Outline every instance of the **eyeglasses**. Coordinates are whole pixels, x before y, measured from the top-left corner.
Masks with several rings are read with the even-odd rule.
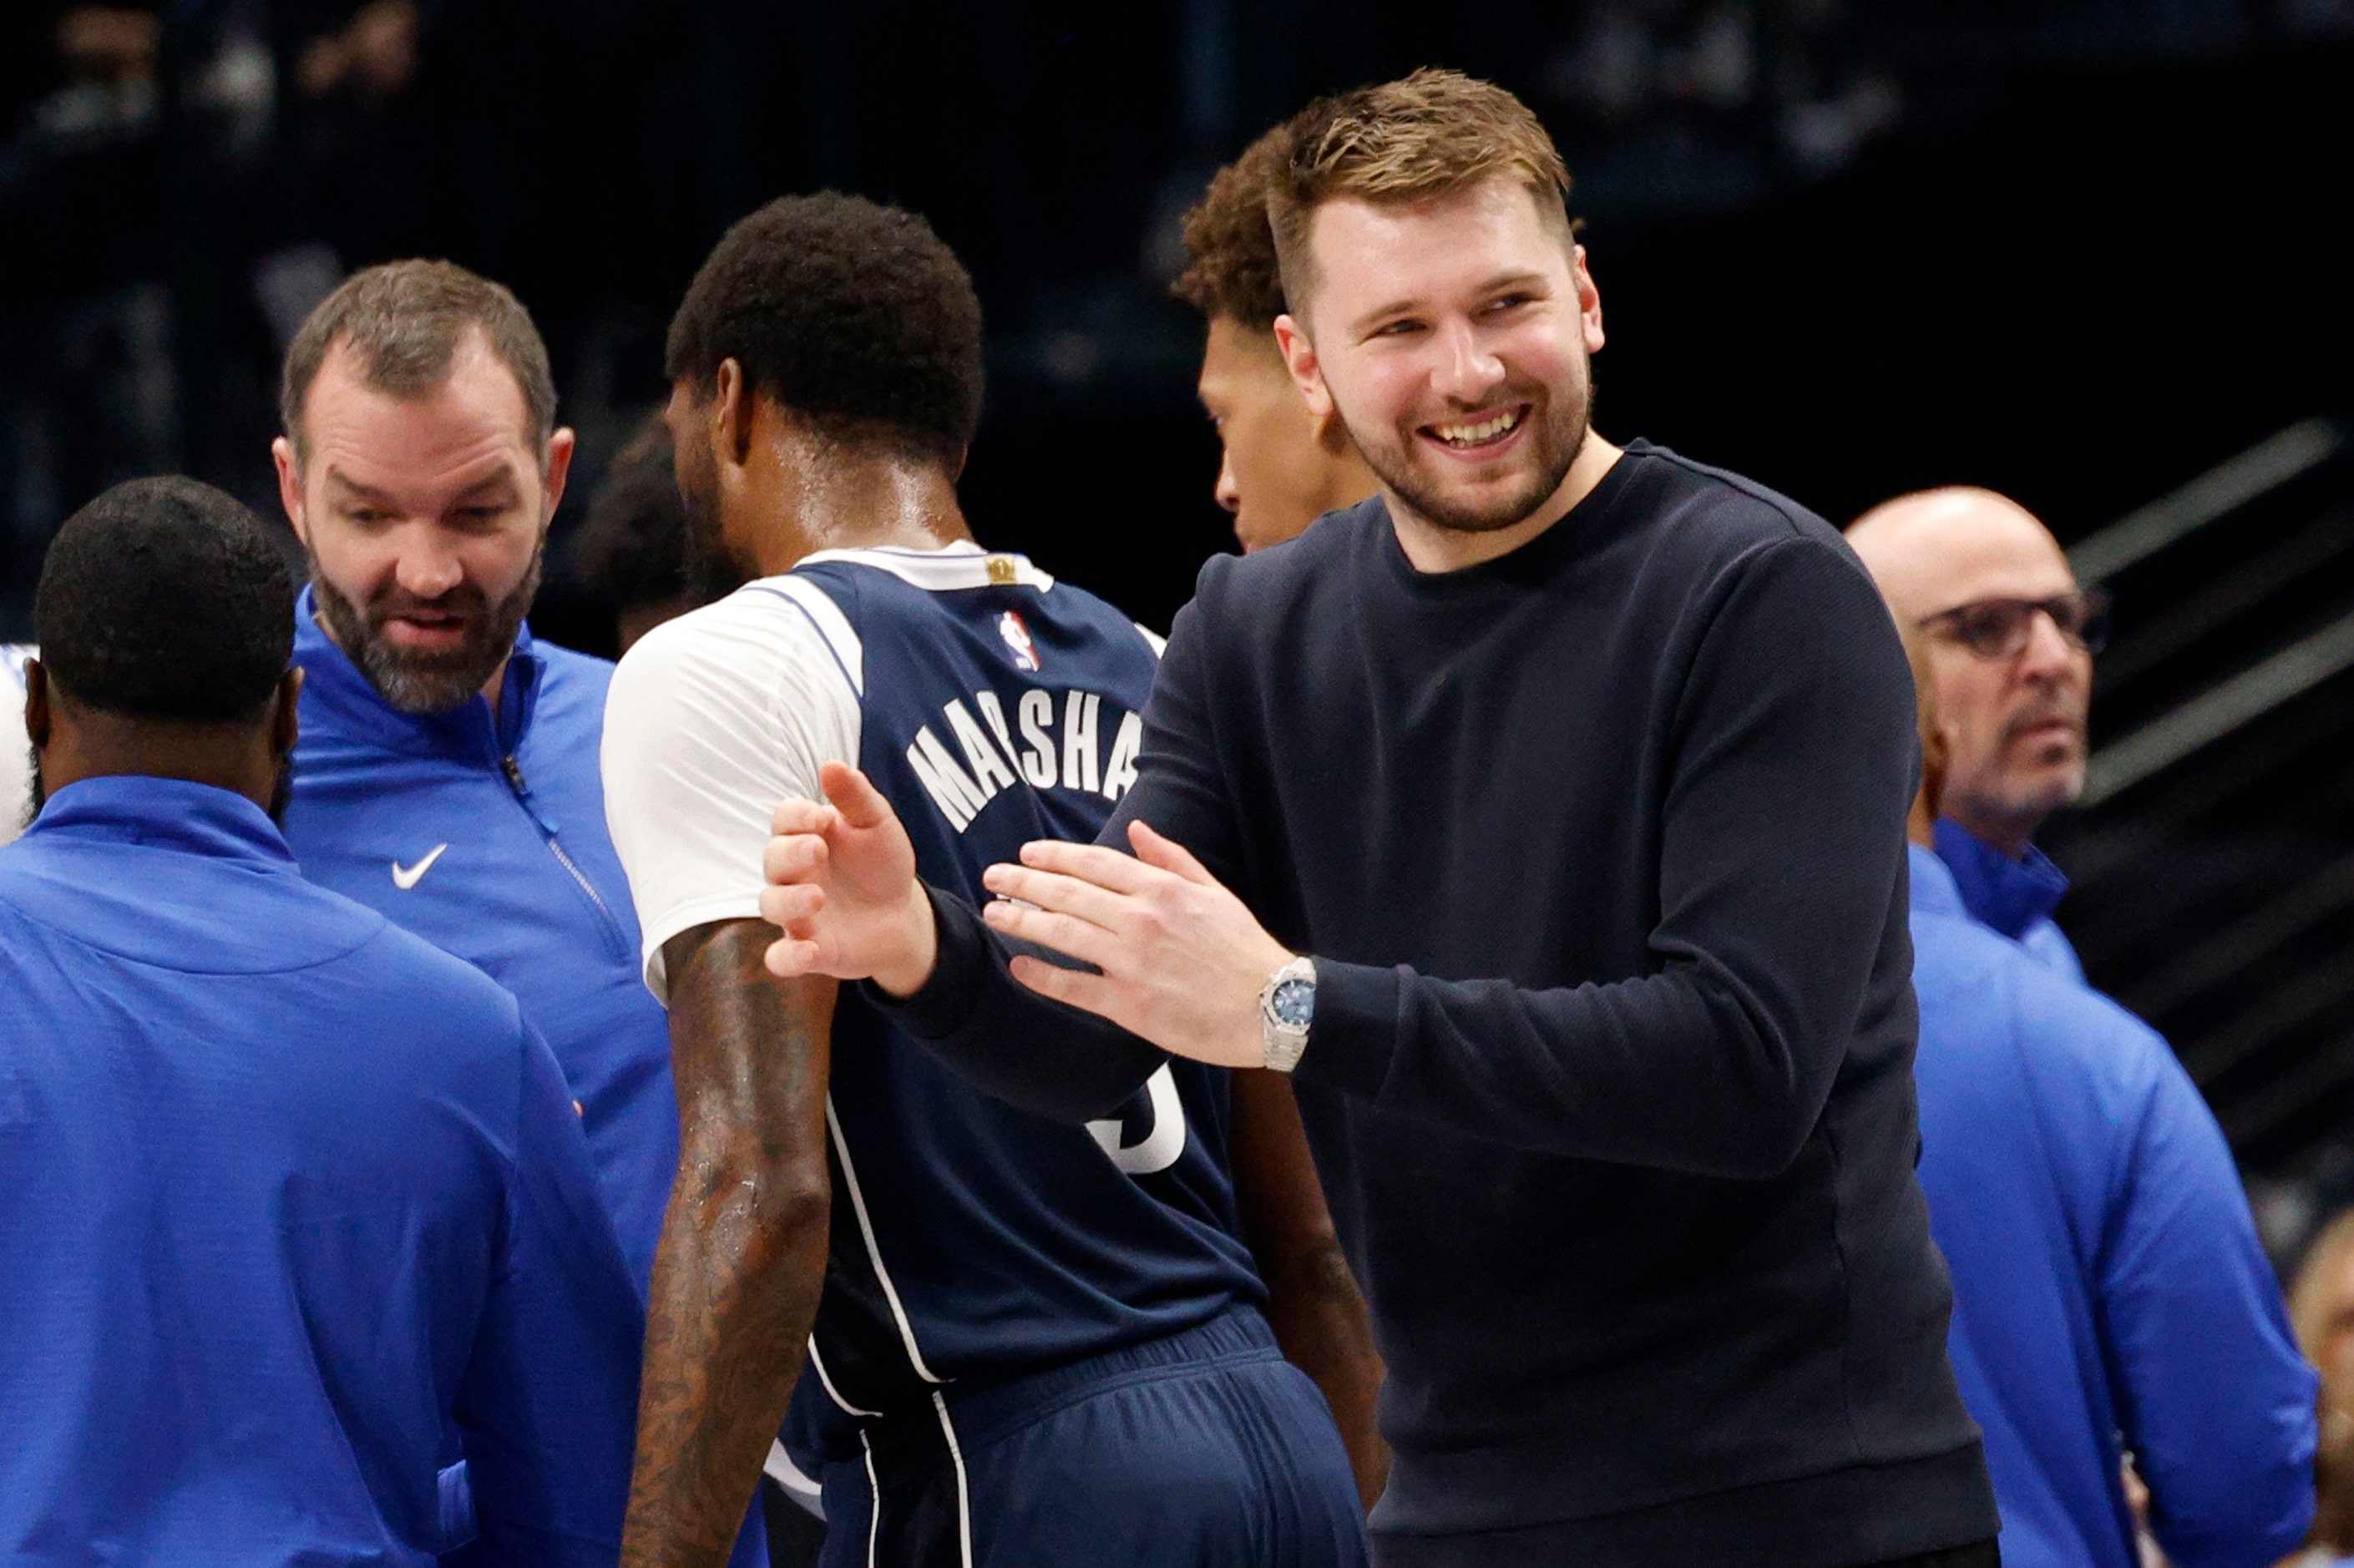
[[[1995,662],[2013,659],[2027,647],[2037,613],[2048,615],[2062,636],[2074,647],[2096,655],[2106,644],[2109,628],[2110,599],[2099,588],[2084,588],[2041,600],[1992,599],[1969,602],[1923,619],[1917,624],[1922,630],[1934,630],[1959,643],[1978,658]]]

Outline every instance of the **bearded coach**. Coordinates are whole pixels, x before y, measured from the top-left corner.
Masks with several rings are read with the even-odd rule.
[[[1381,483],[1376,495],[1275,549],[1210,562],[1167,647],[1134,783],[1097,846],[1035,843],[989,874],[987,916],[914,881],[903,834],[860,775],[831,768],[824,802],[784,802],[769,854],[772,968],[871,979],[911,1032],[1001,1096],[1064,1118],[1102,1114],[1168,1054],[1289,1075],[1390,1371],[1380,1410],[1395,1467],[1371,1524],[1384,1564],[1976,1568],[1995,1563],[1997,1520],[1978,1443],[1944,1356],[1949,1295],[1917,1184],[1904,827],[1918,760],[1905,657],[1870,577],[1820,518],[1758,485],[1638,440],[1618,448],[1589,429],[1590,355],[1603,345],[1602,303],[1564,210],[1569,176],[1542,125],[1509,93],[1448,72],[1421,72],[1304,112],[1268,201],[1288,309],[1275,329],[1310,412],[1335,411]],[[1032,942],[1086,961],[1088,971],[1006,954]]]

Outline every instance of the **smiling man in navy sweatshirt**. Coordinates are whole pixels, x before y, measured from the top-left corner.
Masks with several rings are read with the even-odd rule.
[[[1918,754],[1904,655],[1869,577],[1822,520],[1760,487],[1638,441],[1620,450],[1587,428],[1601,303],[1564,210],[1568,177],[1542,126],[1508,93],[1447,72],[1428,72],[1335,99],[1301,118],[1269,204],[1290,312],[1276,329],[1310,408],[1336,408],[1382,492],[1277,549],[1212,562],[1175,627],[1147,715],[1138,776],[1097,846],[1034,843],[988,874],[988,916],[914,880],[904,833],[859,774],[835,764],[822,778],[830,800],[780,804],[763,912],[784,928],[771,968],[870,980],[911,1034],[1005,1097],[1065,1118],[1101,1114],[1172,1054],[1291,1073],[1333,1211],[1367,1291],[1389,1373],[1380,1412],[1395,1465],[1372,1523],[1381,1563],[1775,1568],[1994,1563],[1997,1520],[1979,1446],[1943,1353],[1949,1298],[1917,1183],[1904,831]],[[1095,973],[1005,956],[1008,938],[1061,949]]]

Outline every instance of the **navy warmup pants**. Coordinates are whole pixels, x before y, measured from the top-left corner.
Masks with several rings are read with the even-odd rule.
[[[821,1568],[1363,1568],[1367,1552],[1355,1483],[1326,1404],[1310,1378],[1282,1360],[1263,1317],[1246,1308],[1193,1330],[987,1389],[939,1391],[928,1421],[920,1411],[867,1425],[863,1456],[827,1465],[821,1478],[828,1528]]]

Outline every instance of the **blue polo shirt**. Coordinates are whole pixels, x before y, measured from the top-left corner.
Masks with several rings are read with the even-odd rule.
[[[2018,943],[2029,954],[2073,981],[2085,982],[2080,958],[2053,916],[2055,906],[2072,885],[2063,871],[2031,843],[2016,860],[1949,820],[1940,818],[1935,827],[1936,855],[1944,863],[1971,919]]]
[[[642,1293],[648,1281],[678,1154],[678,1131],[665,1015],[640,980],[638,924],[607,830],[598,761],[610,663],[518,635],[496,715],[479,694],[446,715],[414,715],[394,708],[315,621],[308,588],[299,600],[295,661],[306,673],[285,836],[310,879],[355,899],[480,969],[513,993],[556,1054],[581,1111],[600,1187]]]
[[[1999,1545],[2006,1568],[2135,1568],[2137,1559],[2118,1469],[2128,1449],[2152,1493],[2152,1531],[2177,1568],[2264,1568],[2297,1547],[2312,1516],[2316,1378],[2299,1354],[2222,1135],[2165,1041],[2126,1012],[1971,918],[1941,858],[1915,846],[1911,867],[1914,980],[1919,1001],[1920,1180],[1955,1287],[1948,1349],[1965,1402],[1980,1426],[2004,1525]]]
[[[62,788],[0,862],[0,1562],[428,1565],[445,1538],[436,1472],[446,1421],[465,1439],[478,1533],[468,1562],[610,1567],[617,1555],[631,1455],[640,1314],[558,1068],[507,995],[472,969],[302,876],[275,826],[247,799],[199,784],[124,776]]]

